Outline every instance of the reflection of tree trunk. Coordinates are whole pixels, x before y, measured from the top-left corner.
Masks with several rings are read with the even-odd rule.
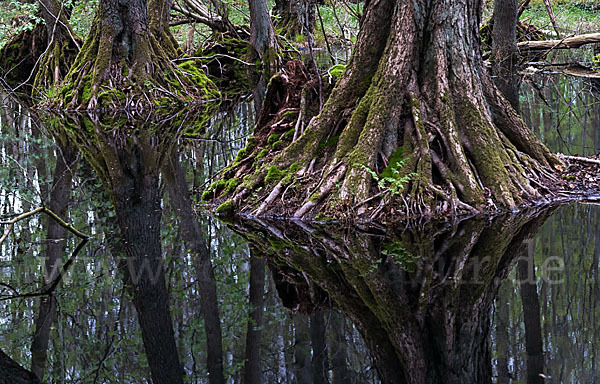
[[[187,248],[192,255],[198,278],[198,284],[201,295],[201,308],[203,315],[207,340],[207,370],[209,374],[210,384],[219,384],[225,382],[223,374],[223,364],[222,339],[216,287],[216,282],[208,248],[204,239],[204,235],[193,209],[193,205],[189,195],[185,174],[174,150],[167,162],[163,165],[162,170],[171,203],[178,218],[182,239]]]
[[[2,351],[0,349],[0,384],[39,384],[40,382],[37,378],[33,373],[28,371],[22,367]]]
[[[348,384],[352,382],[350,373],[347,364],[347,351],[345,331],[345,318],[337,311],[331,311],[331,331],[330,344],[331,362],[333,374],[333,384]]]
[[[523,308],[523,314],[525,326],[525,344],[527,356],[527,383],[532,384],[543,383],[544,379],[538,374],[543,373],[544,367],[544,363],[540,316],[540,309],[535,276],[534,252],[535,248],[535,244],[530,241],[526,258],[521,258],[518,263],[518,271],[520,283],[520,289]]]
[[[504,384],[509,383],[510,380],[508,368],[509,352],[508,347],[509,343],[508,340],[509,318],[509,304],[501,300],[496,302],[496,312],[495,310],[496,318],[496,341],[498,358],[497,356],[498,384]],[[500,293],[498,297],[511,297],[508,293],[505,284],[500,289],[501,291],[505,291],[505,293]]]
[[[507,275],[518,255],[525,250],[525,242],[546,219],[548,212],[532,210],[520,214],[495,217],[491,222],[484,218],[462,221],[453,227],[432,222],[417,231],[406,231],[382,236],[358,231],[338,233],[333,229],[317,228],[302,222],[301,230],[292,224],[279,227],[274,221],[265,226],[247,220],[233,228],[269,256],[269,266],[284,276],[278,292],[305,291],[309,279],[312,287],[319,287],[328,293],[331,300],[357,326],[368,348],[383,383],[477,383],[490,382],[492,373],[488,342],[490,309],[503,278]],[[287,307],[306,309],[323,307],[323,301],[315,301],[316,296],[296,295],[297,302],[288,302]],[[303,325],[296,321],[296,351],[300,350]],[[273,242],[277,242],[277,249],[269,247]],[[302,365],[297,357],[298,372]]]
[[[250,284],[249,293],[250,313],[247,330],[245,355],[244,380],[244,384],[259,384],[263,382],[262,370],[260,362],[260,346],[262,331],[262,323],[264,300],[264,294],[265,272],[266,262],[264,258],[258,257],[259,252],[251,248],[250,271]]]
[[[313,354],[312,359],[312,366],[314,382],[316,384],[324,384],[328,383],[327,373],[328,369],[327,349],[326,338],[326,330],[323,311],[320,310],[313,313],[310,318],[310,326],[311,342]]]
[[[313,379],[311,367],[311,350],[308,320],[305,316],[298,314],[293,317],[293,322],[295,330],[294,351],[294,369],[295,377],[294,384],[313,384]]]
[[[56,300],[53,294],[49,296],[42,296],[40,300],[40,307],[35,323],[35,331],[31,347],[32,358],[31,367],[33,373],[41,380],[43,379],[47,356],[47,351],[49,343],[50,327],[55,320],[56,310]],[[59,147],[57,152],[56,165],[54,172],[50,199],[48,208],[62,218],[66,216],[71,191],[72,175],[70,168],[76,156],[77,150],[69,145]],[[61,257],[66,248],[65,229],[54,220],[48,218],[45,222],[47,229],[47,245],[43,279],[44,287],[48,287],[56,278],[61,270]]]

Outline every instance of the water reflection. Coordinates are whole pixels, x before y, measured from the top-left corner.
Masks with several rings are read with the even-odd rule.
[[[541,382],[543,375],[557,381],[594,381],[597,350],[595,340],[600,287],[598,281],[600,208],[592,205],[572,205],[553,210],[535,210],[500,217],[422,224],[415,229],[349,228],[294,222],[244,221],[230,224],[233,231],[210,216],[199,214],[192,193],[208,182],[235,155],[252,128],[255,110],[250,103],[217,112],[208,125],[208,113],[195,120],[193,113],[165,116],[144,116],[142,125],[131,116],[47,116],[42,121],[26,110],[0,112],[0,215],[5,216],[44,204],[52,207],[69,223],[95,234],[51,297],[7,300],[13,287],[23,293],[42,289],[52,268],[65,262],[79,242],[68,233],[53,232],[49,222],[37,218],[19,223],[2,247],[0,257],[0,350],[0,366],[10,360],[43,377],[46,383],[142,383],[153,382],[220,383],[258,383]]]

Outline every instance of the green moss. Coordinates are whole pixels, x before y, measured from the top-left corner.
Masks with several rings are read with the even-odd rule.
[[[214,194],[214,190],[206,190],[202,193],[201,198],[202,201],[207,201],[211,200]]]
[[[273,143],[272,148],[275,150],[280,150],[286,147],[286,142],[280,140]]]
[[[288,142],[292,140],[295,132],[295,129],[293,128],[289,130],[281,136],[280,140],[288,141]]]
[[[234,160],[234,162],[238,162],[245,158],[247,155],[247,149],[245,148],[241,148],[243,149],[240,149],[236,156],[236,157]]]
[[[216,213],[220,215],[227,216],[231,216],[234,214],[235,208],[235,204],[233,200],[229,200],[219,205],[216,209]]]
[[[237,178],[232,178],[227,181],[224,189],[223,194],[227,195],[235,191],[236,187],[241,183],[241,179]]]
[[[267,140],[267,144],[272,145],[281,137],[281,134],[274,133],[269,136]]]
[[[268,170],[265,180],[266,183],[277,182],[282,179],[285,175],[284,171],[280,170],[275,166],[271,166]]]
[[[329,69],[328,73],[333,77],[337,79],[339,79],[342,75],[344,72],[346,68],[346,65],[338,64],[335,65]]]
[[[269,151],[268,149],[264,149],[260,151],[256,157],[256,161],[258,161],[267,155]]]

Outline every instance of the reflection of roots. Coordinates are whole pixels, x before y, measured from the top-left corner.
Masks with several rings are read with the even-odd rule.
[[[383,382],[398,383],[398,377],[404,377],[406,382],[427,382],[423,377],[434,378],[428,382],[487,382],[491,374],[486,352],[490,309],[500,285],[520,255],[527,250],[526,240],[531,239],[553,210],[533,209],[516,214],[508,214],[495,217],[482,216],[455,222],[427,222],[412,229],[388,230],[388,234],[378,228],[344,229],[331,226],[315,226],[303,221],[240,220],[231,227],[266,257],[285,305],[303,313],[323,308],[323,303],[329,303],[318,294],[326,291],[333,306],[341,309],[357,328],[369,348]]]

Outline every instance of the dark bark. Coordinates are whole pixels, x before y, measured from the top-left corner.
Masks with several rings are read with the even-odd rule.
[[[294,330],[294,384],[313,384],[314,382],[311,366],[311,352],[310,333],[308,319],[305,315],[296,314],[293,318]]]
[[[170,201],[178,219],[180,233],[187,250],[192,254],[197,275],[199,289],[201,293],[201,309],[204,321],[207,343],[207,368],[210,384],[216,384],[225,383],[223,368],[222,336],[220,322],[216,285],[216,281],[208,247],[205,241],[205,233],[202,229],[193,208],[193,204],[189,195],[189,190],[182,167],[175,150],[162,168],[162,174],[165,179]]]
[[[528,248],[521,258],[518,263],[518,275],[520,282],[520,289],[523,311],[523,316],[525,327],[525,346],[527,357],[527,384],[541,384],[545,382],[543,377],[539,375],[544,373],[544,361],[540,311],[540,307],[535,274],[535,262],[534,258],[535,244],[530,243]]]
[[[42,384],[32,372],[28,371],[22,367],[2,351],[0,349],[0,384]]]
[[[285,274],[287,283],[294,286],[305,285],[308,280],[328,293],[335,306],[339,307],[358,329],[370,352],[382,382],[387,383],[478,383],[492,382],[491,358],[488,344],[490,309],[501,283],[526,247],[526,241],[532,237],[551,212],[534,210],[515,215],[509,214],[489,220],[481,217],[449,225],[445,223],[430,223],[418,230],[405,230],[394,235],[390,233],[343,232],[302,224],[302,231],[295,225],[269,222],[266,227],[248,220],[233,227],[269,256],[271,268],[280,268]],[[302,324],[296,323],[296,351],[302,336]],[[286,303],[295,308],[310,304]],[[270,244],[278,244],[277,250],[270,248]],[[313,301],[310,296],[297,299]]]
[[[61,145],[58,149],[48,208],[59,216],[65,219],[69,203],[73,175],[71,169],[76,158],[77,153],[76,149],[69,145]],[[40,300],[39,309],[35,323],[35,332],[30,350],[32,355],[31,370],[39,379],[43,381],[49,343],[50,330],[56,316],[56,297],[52,294],[48,296],[42,296]],[[62,270],[62,255],[66,249],[65,229],[57,221],[47,218],[45,223],[47,244],[43,280],[43,290],[47,290]]]
[[[261,366],[261,353],[262,320],[263,316],[265,275],[266,262],[255,249],[251,249],[249,298],[250,312],[246,337],[244,375],[244,384],[259,384],[263,383],[263,372]]]
[[[487,208],[514,208],[525,202],[542,199],[549,194],[547,189],[560,183],[552,166],[561,163],[531,132],[492,82],[482,63],[479,34],[481,2],[477,0],[448,3],[442,0],[407,2],[380,0],[368,2],[352,59],[320,112],[297,138],[283,143],[283,149],[272,148],[265,166],[255,166],[255,173],[246,176],[246,186],[225,197],[231,199],[244,213],[285,215],[300,218],[319,214],[370,219],[392,217],[478,211]],[[292,174],[278,183],[270,182],[266,176],[271,166]],[[270,120],[258,121],[257,131],[266,132],[279,126]],[[377,179],[390,178],[398,193],[389,186],[380,187],[369,170],[376,173]],[[249,161],[266,147],[259,141],[247,154]],[[295,104],[285,99],[285,108],[302,110],[302,98]],[[296,67],[284,74],[290,82],[296,81]],[[247,164],[237,163],[229,174],[239,174]],[[256,203],[245,199],[263,186]],[[302,177],[302,188],[297,188],[296,178]],[[286,190],[286,199],[280,199],[282,192]],[[281,85],[272,81],[272,89]]]
[[[518,113],[520,109],[519,104],[519,90],[520,78],[517,72],[519,60],[516,31],[518,19],[518,0],[498,0],[494,2],[494,18],[492,36],[492,50],[491,59],[493,63],[492,72],[494,76],[494,82],[500,91]]]
[[[320,310],[313,313],[310,318],[310,329],[312,353],[312,362],[313,380],[315,384],[325,384],[329,383],[328,376],[329,365],[328,361],[326,337],[326,326],[324,316],[324,311]]]
[[[352,383],[352,377],[348,367],[347,356],[347,343],[345,331],[345,317],[337,311],[332,311],[331,316],[331,328],[330,347],[331,365],[333,376],[332,384],[347,384]]]

